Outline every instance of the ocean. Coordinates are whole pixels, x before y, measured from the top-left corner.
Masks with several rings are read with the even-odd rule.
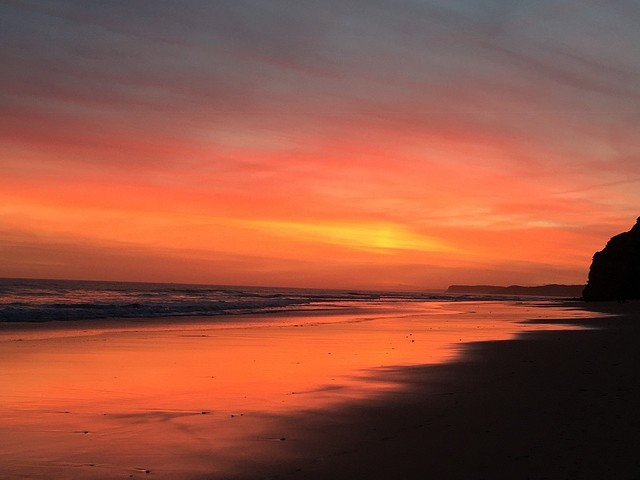
[[[416,301],[517,300],[521,297],[448,294],[441,292],[395,292],[330,290],[264,287],[251,287],[96,281],[27,279],[0,279],[0,322],[39,322],[53,320],[80,320],[124,318],[194,317],[239,314],[254,314],[298,310],[328,309],[374,302]]]

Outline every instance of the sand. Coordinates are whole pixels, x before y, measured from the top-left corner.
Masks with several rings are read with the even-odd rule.
[[[638,478],[640,469],[635,450],[637,439],[639,309],[637,303],[590,305],[592,319],[559,319],[562,323],[585,326],[588,330],[556,330],[550,319],[576,315],[570,311],[549,307],[490,303],[444,304],[439,311],[414,305],[395,305],[389,310],[346,311],[341,314],[304,314],[274,318],[270,328],[258,327],[265,319],[239,319],[236,324],[213,325],[202,319],[174,328],[170,322],[124,322],[117,325],[56,324],[47,329],[40,326],[4,327],[0,334],[2,392],[0,420],[2,478],[192,478]],[[522,328],[507,320],[536,319]],[[602,317],[615,310],[624,316]]]
[[[640,444],[640,306],[637,302],[624,304],[590,304],[581,306],[599,313],[615,313],[621,316],[578,321],[590,329],[526,333],[513,340],[471,343],[465,347],[465,355],[458,360],[440,365],[397,369],[394,374],[402,377],[406,388],[377,401],[336,411],[331,418],[299,417],[294,421],[295,431],[314,431],[307,442],[301,441],[297,451],[300,457],[286,466],[262,466],[243,478],[345,479],[350,478],[387,479],[567,479],[640,478],[640,456],[636,447]]]

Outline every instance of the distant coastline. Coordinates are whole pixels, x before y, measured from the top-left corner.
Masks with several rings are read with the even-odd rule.
[[[461,294],[522,295],[540,296],[569,297],[575,298],[582,297],[582,292],[586,285],[572,285],[550,284],[539,286],[524,286],[516,285],[506,286],[484,285],[452,285],[447,288],[447,293]]]

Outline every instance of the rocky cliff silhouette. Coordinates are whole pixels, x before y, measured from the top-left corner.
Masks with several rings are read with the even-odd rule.
[[[612,237],[606,245],[604,249],[594,254],[589,273],[588,282],[583,292],[583,299],[587,301],[600,301],[636,299],[640,299],[640,217],[631,230]]]

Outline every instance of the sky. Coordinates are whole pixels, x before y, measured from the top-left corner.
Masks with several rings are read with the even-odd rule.
[[[0,1],[0,277],[61,278],[365,289],[433,289],[455,284],[509,284],[585,283],[592,255],[613,235],[630,229],[640,213],[640,3],[636,0],[251,0]]]

